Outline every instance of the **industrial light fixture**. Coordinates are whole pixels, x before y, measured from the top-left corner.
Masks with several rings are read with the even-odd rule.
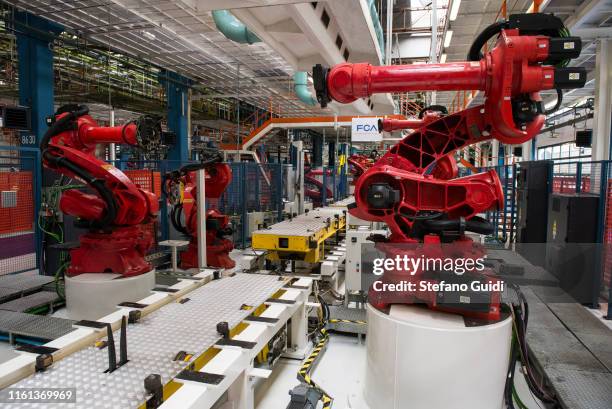
[[[446,55],[445,53],[441,55],[440,59],[440,63],[445,63],[447,58],[447,53]]]
[[[157,38],[154,34],[148,31],[144,31],[144,29],[142,32],[143,36],[152,41],[156,40]]]
[[[455,21],[457,17],[459,9],[461,2],[461,0],[453,0],[452,3],[451,7],[450,16],[449,17],[450,21]]]
[[[444,40],[444,46],[445,48],[450,46],[451,38],[452,40],[453,30],[447,30]]]

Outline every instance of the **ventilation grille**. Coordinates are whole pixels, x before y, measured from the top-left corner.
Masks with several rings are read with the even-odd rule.
[[[30,130],[30,111],[28,108],[18,107],[3,107],[2,110],[3,123],[3,127],[11,129],[24,130]]]

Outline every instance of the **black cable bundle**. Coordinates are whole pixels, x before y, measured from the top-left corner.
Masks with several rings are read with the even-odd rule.
[[[183,211],[183,204],[177,204],[171,208],[170,217],[171,223],[176,230],[181,233],[188,236],[190,235],[186,227],[182,224],[181,220],[181,216]]]
[[[515,409],[513,395],[522,409],[526,408],[519,398],[514,389],[514,379],[516,363],[520,360],[524,369],[523,371],[525,379],[531,393],[539,400],[549,405],[551,409],[560,409],[561,407],[556,397],[547,391],[537,382],[531,369],[533,365],[529,353],[526,337],[529,314],[529,307],[526,299],[519,286],[514,284],[508,284],[518,296],[518,303],[509,305],[512,311],[513,319],[513,335],[510,363],[505,391],[505,398],[508,409]]]
[[[74,129],[76,119],[89,113],[89,108],[84,105],[66,105],[59,108],[55,114],[55,116],[65,113],[68,113],[50,125],[42,139],[40,147],[43,159],[52,164],[58,168],[63,168],[73,173],[94,189],[104,201],[106,205],[106,210],[102,219],[90,221],[81,222],[81,226],[93,229],[103,229],[111,225],[116,216],[117,210],[117,205],[114,199],[112,191],[106,187],[104,181],[94,177],[85,169],[64,157],[58,156],[53,154],[53,150],[48,147],[51,138],[63,132]]]

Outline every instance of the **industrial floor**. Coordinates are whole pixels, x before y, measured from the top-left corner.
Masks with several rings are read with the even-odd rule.
[[[361,393],[366,363],[366,350],[365,345],[359,344],[356,336],[345,335],[334,333],[331,337],[326,351],[312,373],[312,378],[334,398],[334,408],[343,409],[366,409]],[[287,392],[299,383],[296,376],[300,365],[300,361],[285,359],[280,359],[271,377],[257,389],[256,398],[256,409],[286,409],[290,398]],[[517,369],[516,385],[519,395],[529,409],[543,409],[541,402],[536,402],[531,395],[519,370]],[[469,367],[464,369],[469,372]]]

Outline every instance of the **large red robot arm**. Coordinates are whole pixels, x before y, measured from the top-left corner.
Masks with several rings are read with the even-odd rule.
[[[66,272],[70,276],[86,273],[115,273],[130,277],[151,271],[152,266],[145,260],[146,251],[154,244],[153,234],[144,225],[155,219],[158,208],[157,197],[152,193],[141,189],[117,168],[97,158],[94,154],[96,144],[119,143],[152,149],[161,144],[161,128],[157,119],[144,117],[120,127],[101,127],[88,115],[89,109],[85,106],[68,105],[60,108],[50,120],[50,125],[41,142],[43,165],[69,177],[81,179],[93,190],[94,195],[78,190],[69,190],[63,193],[60,202],[60,209],[66,214],[77,217],[79,225],[90,230],[79,238],[79,246],[70,250],[71,263]]]
[[[157,198],[150,192],[140,189],[122,172],[113,166],[97,158],[94,153],[97,144],[118,143],[149,149],[160,142],[160,132],[156,119],[149,117],[142,117],[123,126],[111,127],[100,127],[88,113],[88,107],[67,106],[59,109],[41,143],[44,165],[67,176],[81,179],[96,191],[97,195],[88,194],[78,190],[69,190],[62,195],[60,206],[63,212],[75,216],[88,223],[90,227],[97,228],[137,225],[155,216],[158,210]]]
[[[552,37],[544,35],[531,35],[534,31],[550,33],[562,28],[562,23],[551,15],[513,15],[507,24],[500,27],[500,34],[496,46],[477,61],[456,62],[443,64],[375,66],[366,63],[351,64],[347,63],[338,65],[329,70],[316,65],[313,72],[317,97],[322,106],[333,100],[342,103],[350,103],[359,98],[365,98],[377,93],[423,91],[482,90],[486,96],[485,104],[481,109],[491,136],[505,143],[518,144],[533,138],[541,128],[545,120],[536,93],[540,90],[581,88],[586,80],[586,71],[582,68],[566,68],[550,65],[579,56],[581,49],[581,40],[575,37]]]
[[[205,173],[205,199],[219,199],[232,181],[232,172],[229,165],[222,162],[223,158],[219,151],[213,148],[204,151],[205,158],[199,163],[188,164],[176,171],[171,172],[166,175],[164,185],[167,196],[172,207],[170,213],[170,220],[176,230],[191,238],[188,249],[181,253],[181,267],[186,269],[198,267],[198,241],[197,206],[196,171],[204,169]],[[214,267],[233,268],[236,263],[228,256],[233,248],[233,244],[227,237],[233,234],[229,217],[214,209],[209,209],[206,213],[206,252],[208,265]],[[185,223],[181,222],[184,214]]]
[[[512,144],[521,143],[534,137],[541,128],[545,119],[537,92],[545,89],[576,88],[584,85],[586,74],[582,68],[559,68],[551,65],[579,56],[581,45],[580,38],[549,36],[562,30],[562,23],[554,17],[545,15],[512,16],[509,23],[499,26],[499,37],[494,49],[478,60],[458,63],[375,67],[368,64],[341,64],[328,70],[320,66],[314,67],[314,80],[318,99],[323,107],[331,100],[346,103],[377,93],[431,90],[463,90],[478,89],[484,91],[486,104],[431,121],[422,123],[421,127],[398,143],[358,180],[355,191],[356,205],[350,212],[359,218],[387,222],[392,232],[392,241],[412,240],[413,224],[425,217],[434,218],[469,219],[482,212],[502,203],[503,199],[499,178],[495,174],[487,173],[447,181],[454,171],[448,162],[442,178],[436,176],[435,171],[438,163],[445,163],[453,152],[471,144],[493,138]],[[387,123],[388,127],[407,125]],[[549,35],[537,35],[542,31]]]

